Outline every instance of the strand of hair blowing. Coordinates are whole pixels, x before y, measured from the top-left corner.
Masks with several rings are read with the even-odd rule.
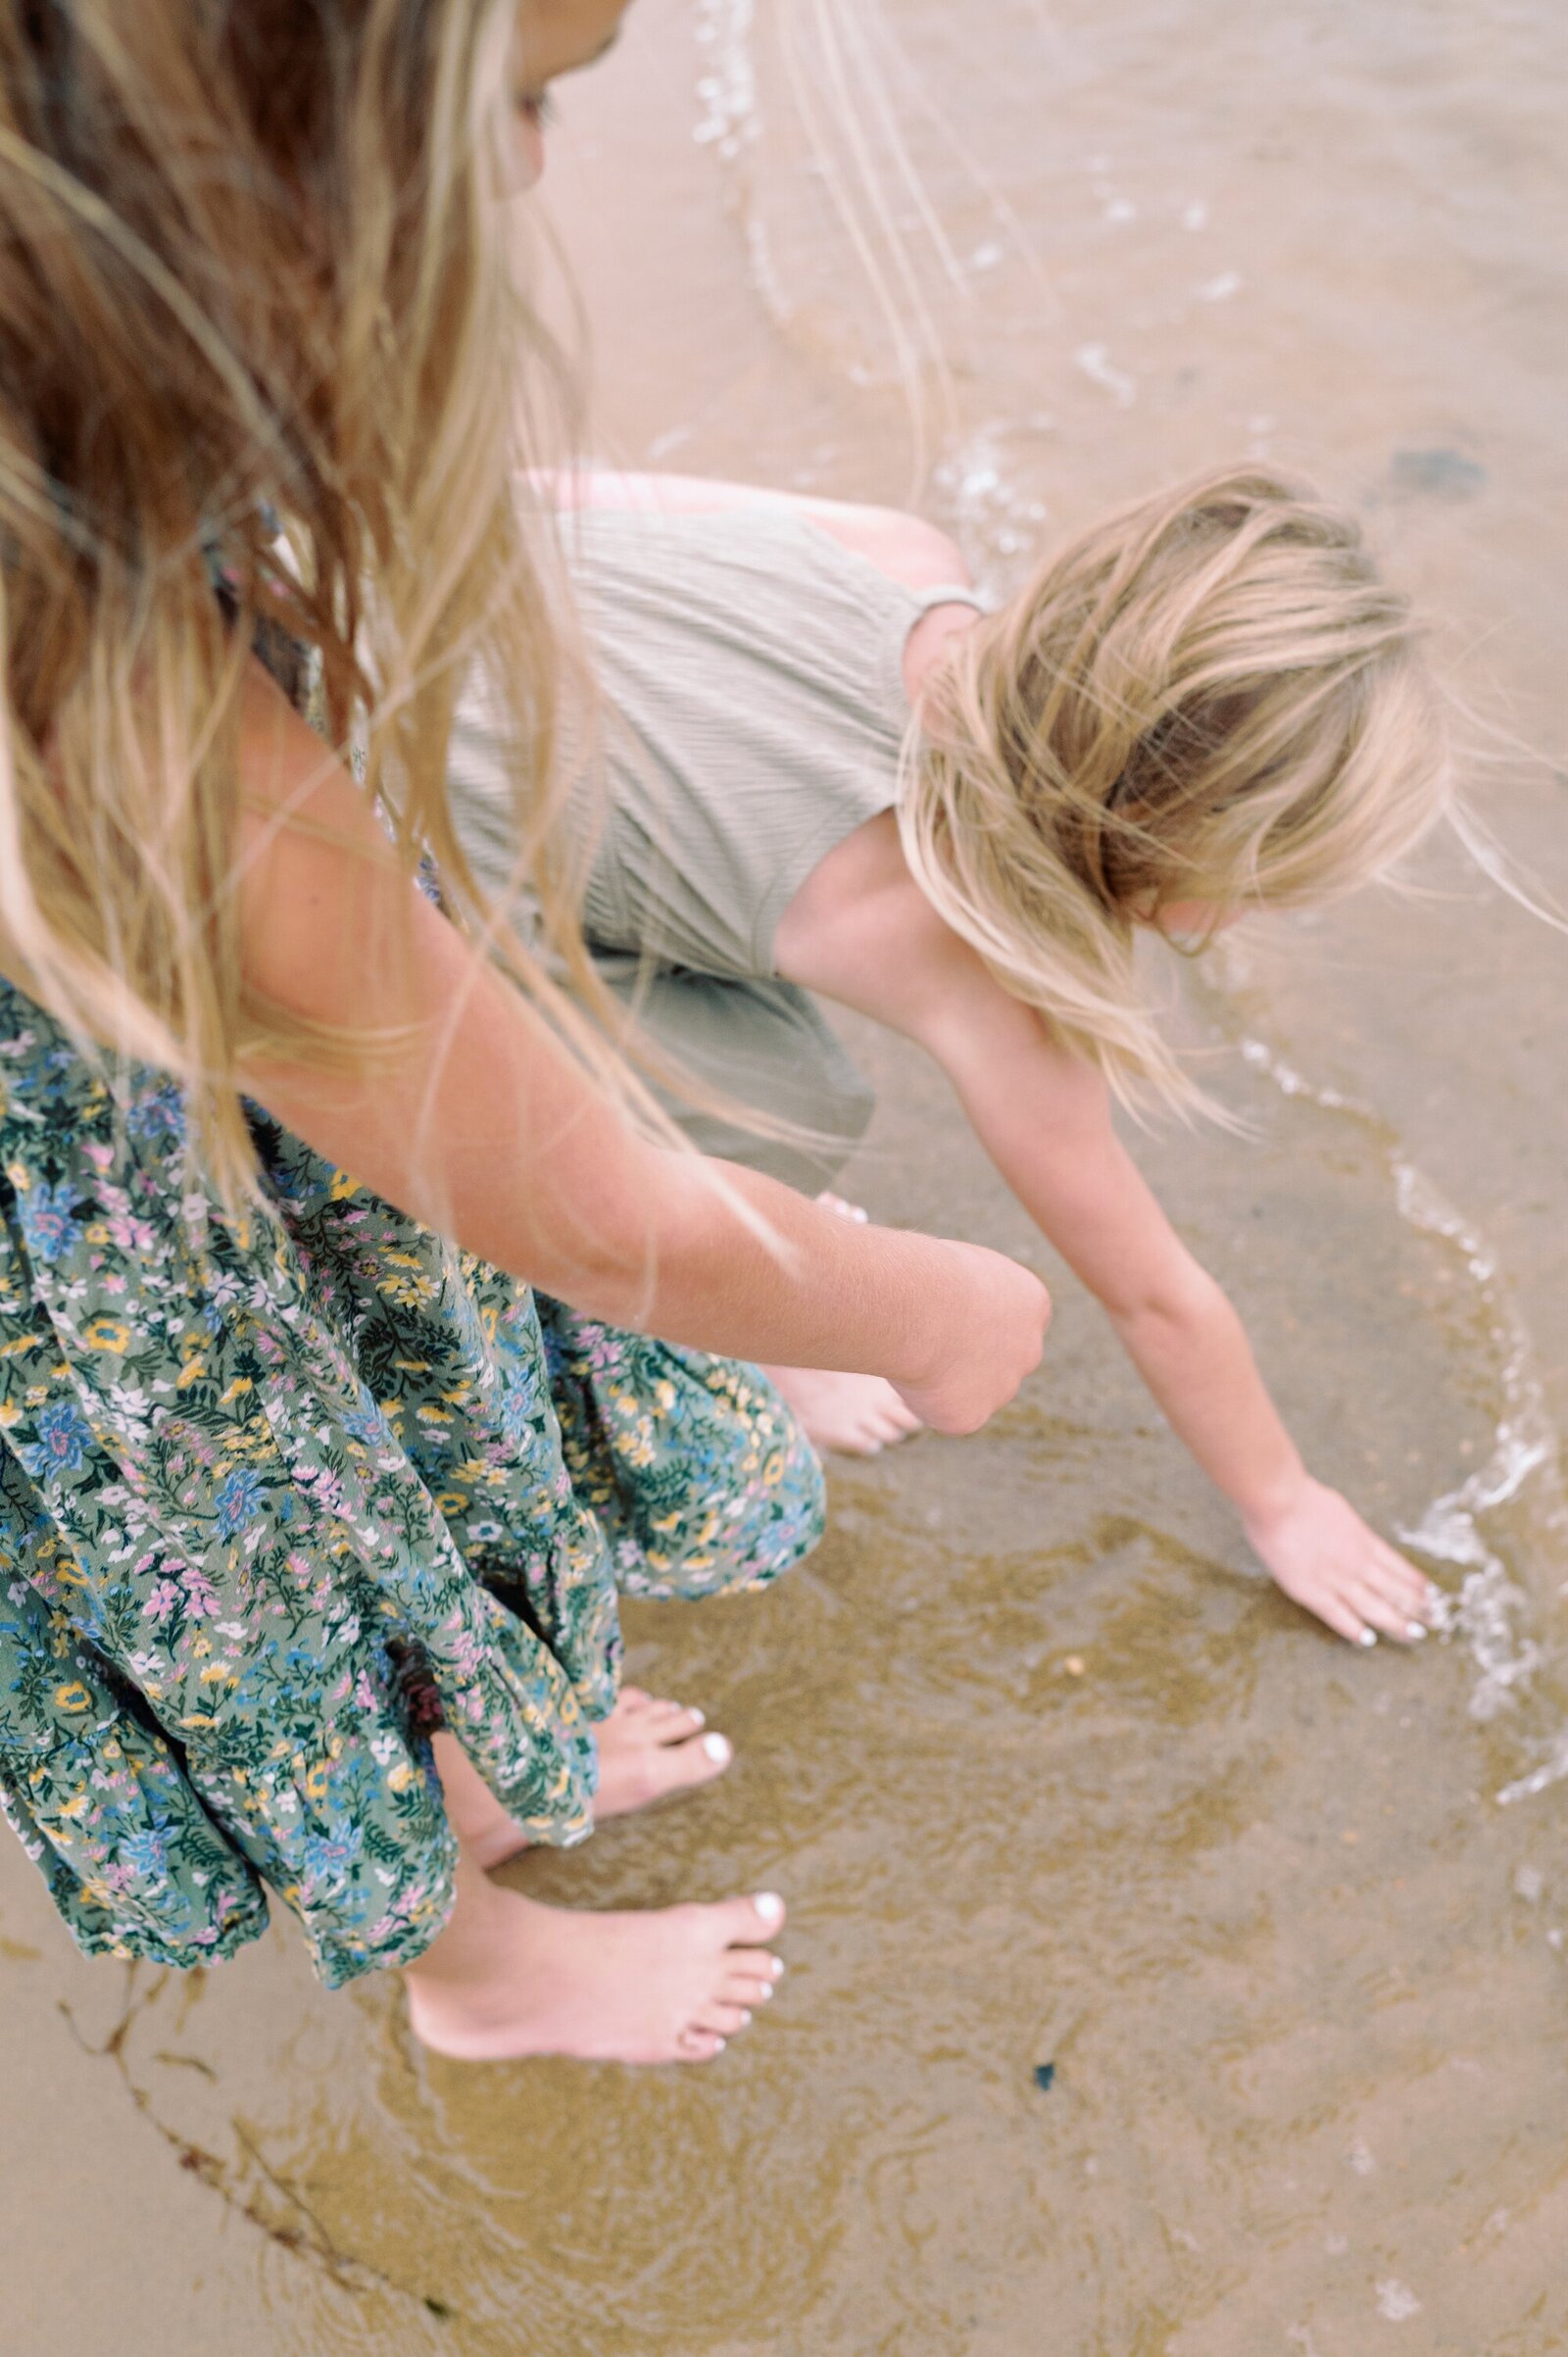
[[[447,816],[444,750],[461,673],[482,659],[529,758],[518,766],[522,851],[539,903],[541,947],[594,997],[566,893],[551,866],[554,633],[515,486],[542,434],[524,394],[563,395],[565,375],[515,283],[498,167],[515,0],[0,0],[0,600],[5,704],[0,730],[0,964],[85,1042],[166,1066],[185,1085],[209,1172],[231,1198],[249,1191],[253,1158],[232,1078],[246,1054],[363,1057],[375,1044],[312,1034],[246,992],[234,888],[236,695],[257,625],[271,623],[315,653],[331,742],[363,745],[367,791],[381,800],[410,861],[432,853],[465,914],[484,915]],[[544,1001],[560,995],[520,950],[514,958]],[[226,617],[211,585],[215,549],[229,586]],[[276,561],[280,521],[294,562]]]
[[[1252,466],[1218,470],[1128,506],[1046,561],[1018,597],[957,638],[926,687],[906,755],[900,828],[910,868],[943,917],[977,949],[1006,989],[1039,1008],[1130,1105],[1151,1093],[1178,1109],[1205,1104],[1145,1004],[1134,963],[1137,927],[1176,902],[1200,902],[1213,912],[1327,899],[1383,872],[1453,807],[1448,742],[1406,601],[1379,579],[1354,520],[1273,469]]]

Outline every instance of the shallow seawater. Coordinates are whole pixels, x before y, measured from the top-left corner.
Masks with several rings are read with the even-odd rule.
[[[1307,1458],[1386,1528],[1412,1536],[1455,1604],[1449,1631],[1413,1651],[1352,1655],[1284,1602],[1157,1417],[1094,1309],[1029,1230],[916,1056],[856,1030],[883,1102],[851,1186],[883,1216],[971,1235],[1033,1258],[1058,1289],[1047,1366],[987,1434],[836,1471],[832,1530],[817,1558],[769,1596],[627,1614],[636,1675],[703,1704],[740,1745],[737,1768],[699,1800],[513,1869],[521,1888],[575,1904],[637,1904],[776,1884],[792,1901],[781,1997],[714,2069],[640,2076],[550,2065],[469,2072],[412,2051],[391,1989],[323,1997],[287,1940],[192,1986],[141,1975],[129,2028],[96,2084],[138,2169],[196,2179],[210,2207],[213,2270],[270,2351],[716,2357],[1556,2357],[1568,2343],[1568,1524],[1556,1436],[1568,1412],[1568,943],[1439,856],[1420,900],[1378,899],[1237,939],[1182,1018],[1250,1138],[1160,1130],[1135,1147],[1181,1229],[1235,1297]],[[600,446],[631,461],[897,499],[911,465],[892,332],[858,275],[834,194],[868,221],[857,161],[827,103],[880,59],[912,176],[866,107],[871,162],[908,259],[886,263],[911,355],[940,339],[954,368],[928,399],[929,501],[1001,587],[1052,537],[1164,475],[1250,450],[1298,463],[1354,500],[1434,615],[1441,661],[1493,725],[1474,772],[1490,822],[1533,888],[1568,899],[1560,647],[1568,631],[1562,388],[1568,348],[1568,207],[1561,155],[1568,24],[1539,0],[1473,13],[1440,0],[1254,11],[1220,0],[753,10],[742,0],[640,0],[621,54],[565,97],[552,195],[595,325]],[[56,1969],[48,1947],[0,1966],[46,2039],[58,1988],[100,2042],[126,2001],[119,1970]],[[1,1928],[51,1938],[8,1873]]]

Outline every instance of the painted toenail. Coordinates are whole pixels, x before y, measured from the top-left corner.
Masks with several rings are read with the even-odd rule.
[[[740,2027],[745,2028],[751,2026],[753,2018],[751,2011],[742,2009]]]
[[[702,1728],[706,1723],[706,1714],[700,1707],[692,1706],[688,1713],[696,1728]]]
[[[773,1995],[773,1988],[767,1984],[763,1984],[759,1987],[755,2002],[761,2002],[770,2001]]]
[[[786,1969],[784,1959],[774,1956],[767,1959],[774,1981],[776,1981],[782,1977]]]
[[[1410,1642],[1419,1642],[1425,1640],[1428,1634],[1426,1627],[1422,1623],[1413,1621],[1407,1625],[1406,1635]]]
[[[777,1894],[769,1891],[756,1894],[754,1900],[755,1909],[764,1922],[773,1923],[782,1919],[785,1911],[784,1900]]]
[[[703,1737],[701,1747],[705,1755],[715,1763],[726,1763],[732,1756],[732,1747],[728,1740],[721,1734],[714,1732]]]
[[[1355,1642],[1363,1647],[1370,1647],[1375,1646],[1378,1641],[1376,1632],[1369,1628],[1363,1628],[1359,1633]]]

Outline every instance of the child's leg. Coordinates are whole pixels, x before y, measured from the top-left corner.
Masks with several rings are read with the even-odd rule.
[[[703,1733],[704,1713],[624,1687],[610,1717],[594,1731],[599,1757],[599,1784],[594,1806],[595,1822],[635,1810],[718,1777],[734,1755],[729,1740],[714,1732]],[[449,1816],[460,1841],[482,1867],[490,1870],[527,1846],[525,1838],[449,1732],[439,1731],[432,1739]]]
[[[783,1926],[783,1902],[769,1893],[645,1913],[571,1913],[539,1904],[489,1881],[477,1861],[465,1853],[457,1869],[457,1903],[447,1926],[414,1965],[406,1968],[411,2023],[420,2042],[457,2059],[483,2061],[550,2054],[640,2064],[709,2059],[751,2021],[753,2007],[768,1998],[783,1965],[763,1946]]]

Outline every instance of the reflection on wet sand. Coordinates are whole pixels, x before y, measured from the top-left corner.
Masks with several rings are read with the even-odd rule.
[[[549,2065],[473,2072],[416,2056],[387,1988],[326,1999],[286,1943],[193,1985],[75,1966],[6,1861],[0,1970],[45,2081],[51,2038],[172,2236],[236,2350],[693,2357],[1349,2357],[1391,2331],[1418,2357],[1554,2357],[1568,2342],[1568,2248],[1564,1505],[1555,1436],[1568,1410],[1568,1114],[1559,1089],[1568,946],[1440,859],[1435,900],[1367,904],[1234,941],[1188,1018],[1254,1141],[1163,1131],[1139,1147],[1183,1231],[1235,1295],[1308,1456],[1387,1527],[1406,1533],[1454,1600],[1448,1634],[1412,1652],[1353,1656],[1283,1602],[1162,1428],[1089,1304],[1062,1281],[1047,1369],[990,1433],[838,1471],[833,1532],[815,1563],[770,1596],[628,1615],[638,1676],[704,1703],[741,1747],[736,1769],[697,1800],[508,1870],[538,1895],[614,1906],[775,1882],[791,1895],[787,1979],[769,2017],[712,2072],[632,2075]],[[905,0],[891,85],[963,292],[896,180],[921,291],[957,363],[932,496],[995,580],[1124,491],[1253,445],[1356,492],[1434,612],[1460,684],[1492,695],[1520,738],[1551,745],[1568,575],[1544,516],[1564,513],[1561,110],[1568,41],[1541,4],[1484,27],[1447,5],[1257,12],[1006,0],[984,15]],[[783,106],[782,12],[645,0],[621,56],[566,107],[553,190],[596,319],[604,442],[631,460],[899,498],[906,451],[884,328],[851,280],[823,172]],[[866,1038],[884,1105],[851,1185],[882,1214],[1042,1252],[917,1056]],[[1534,885],[1568,898],[1561,780],[1519,763],[1478,773],[1490,816]],[[170,2357],[211,2341],[176,2302]]]

